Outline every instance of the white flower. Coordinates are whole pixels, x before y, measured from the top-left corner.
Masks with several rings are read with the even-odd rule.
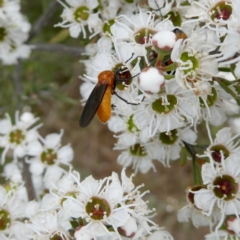
[[[240,17],[239,19],[239,14],[235,14],[237,15],[232,16],[227,25],[227,31],[223,31],[223,34],[226,34],[226,36],[220,46],[219,50],[221,51],[222,55],[219,59],[220,63],[220,65],[226,65],[231,63],[235,63],[239,61],[239,55],[238,57],[234,57],[234,55],[240,51],[240,46],[239,41],[236,40],[239,38],[239,32],[240,28],[239,23]]]
[[[193,185],[195,186],[189,187],[186,191],[186,195],[187,203],[178,213],[177,217],[179,222],[187,222],[191,220],[194,226],[198,228],[200,226],[208,226],[210,227],[215,225],[218,220],[219,222],[219,212],[214,209],[213,210],[212,215],[208,216],[200,209],[196,207],[194,200],[194,193],[197,191],[206,188],[203,186],[197,185]]]
[[[122,150],[122,153],[118,156],[117,161],[118,163],[124,167],[128,167],[132,165],[132,167],[136,174],[139,170],[142,173],[146,173],[151,169],[155,170],[154,164],[152,162],[154,158],[153,157],[154,153],[153,149],[157,150],[151,146],[151,143],[147,143],[137,142],[133,144],[130,146],[119,141],[120,142],[116,143],[114,149],[117,150]]]
[[[127,178],[123,169],[121,176],[122,181],[121,183],[116,173],[112,173],[112,176],[99,181],[95,180],[91,175],[81,182],[77,176],[73,177],[77,184],[78,191],[73,194],[69,194],[65,196],[65,200],[62,202],[66,213],[75,218],[81,218],[83,221],[81,226],[76,230],[74,235],[77,239],[106,238],[110,237],[110,239],[122,239],[120,235],[125,236],[131,233],[133,235],[138,232],[138,230],[143,228],[146,232],[150,232],[152,227],[150,225],[155,225],[147,216],[153,211],[148,209],[146,203],[141,199],[147,192],[140,194],[139,189],[142,185],[135,188],[132,182],[132,178]],[[113,231],[108,231],[110,225]],[[132,223],[127,226],[130,222]]]
[[[88,28],[91,33],[93,29],[98,28],[98,24],[99,20],[98,13],[93,13],[93,11],[98,5],[98,1],[96,0],[66,0],[69,6],[65,5],[63,2],[59,1],[63,6],[64,8],[63,12],[61,16],[63,20],[62,22],[55,25],[56,26],[67,28],[69,27],[69,30],[71,37],[77,38],[81,32],[83,33],[83,37],[86,38],[86,33],[85,26],[88,25]]]
[[[24,217],[24,203],[21,198],[20,200],[16,194],[16,193],[21,186],[17,187],[15,190],[11,190],[7,192],[1,185],[0,187],[0,216],[1,224],[0,239],[9,239],[6,237],[10,236],[14,239],[20,240],[20,236],[22,236],[24,240],[25,239],[30,239],[29,235],[29,231],[22,232],[20,231],[19,233],[19,226],[21,229],[22,223],[18,221],[20,219]],[[25,228],[23,225],[23,229]]]
[[[9,163],[5,165],[4,166],[4,176],[8,179],[9,179],[14,182],[17,183],[21,183],[22,181],[22,174],[20,170],[18,165],[16,163],[10,162],[12,163]]]
[[[157,159],[158,160],[164,164],[164,166],[170,167],[170,160],[176,160],[180,158],[180,153],[183,146],[183,142],[185,142],[189,144],[194,145],[197,138],[197,134],[192,130],[188,127],[186,128],[180,129],[176,129],[166,132],[159,133],[155,138],[154,138],[152,143],[148,145],[148,148],[152,150],[151,151],[153,159]]]
[[[235,114],[239,112],[239,107],[236,103],[236,101],[232,98],[233,97],[229,94],[219,86],[214,84],[213,86],[209,84],[211,91],[211,93],[199,97],[199,104],[201,108],[200,110],[201,112],[201,117],[206,121],[215,126],[218,126],[227,120],[226,113],[231,114],[235,113]]]
[[[210,163],[205,163],[202,167],[202,176],[203,182],[206,186],[206,189],[202,187],[199,191],[194,191],[194,202],[197,208],[201,209],[207,216],[211,216],[214,208],[218,210],[221,214],[221,218],[217,225],[216,229],[219,229],[222,224],[224,220],[225,215],[230,215],[230,214],[238,216],[240,213],[240,203],[238,198],[239,192],[239,185],[240,183],[239,178],[240,170],[240,166],[239,162],[234,161],[230,158],[225,160],[222,154],[222,163],[221,167],[217,166],[214,166],[212,156],[208,154],[209,160],[210,158]]]
[[[71,226],[69,222],[62,218],[60,214],[57,213],[52,211],[47,212],[39,211],[39,212],[31,217],[29,222],[27,224],[28,228],[35,232],[35,236],[36,234],[38,240],[43,239],[59,238],[66,239],[70,239],[70,235],[68,231],[69,230],[71,229]]]
[[[240,148],[237,144],[233,142],[239,135],[232,136],[231,132],[229,127],[227,127],[220,129],[216,134],[216,136],[214,140],[212,140],[211,134],[212,133],[208,132],[211,143],[206,150],[212,157],[216,164],[217,163],[221,163],[222,153],[224,157],[225,160],[229,157],[238,161],[238,160],[240,153]]]
[[[31,46],[25,45],[19,45],[21,46],[16,46],[16,47],[8,51],[6,50],[8,49],[3,49],[2,52],[3,53],[1,57],[0,57],[3,63],[7,65],[16,64],[18,60],[18,58],[26,59],[27,58],[30,56],[31,50],[32,49]]]
[[[0,8],[0,15],[2,15],[4,17],[6,14],[9,15],[18,13],[20,9],[20,4],[18,0],[2,0]]]
[[[177,63],[177,67],[175,75],[177,83],[183,88],[187,89],[191,89],[197,96],[200,95],[206,94],[206,90],[209,94],[210,89],[205,87],[205,82],[212,81],[212,77],[216,75],[218,71],[217,66],[218,68],[217,62],[214,55],[209,55],[207,51],[203,48],[206,48],[206,45],[199,44],[197,48],[191,46],[191,38],[185,40],[179,39],[175,45],[171,54],[172,61]]]
[[[30,25],[24,17],[25,16],[22,16],[20,12],[14,12],[9,15],[2,15],[0,10],[0,32],[1,30],[0,39],[0,59],[6,64],[12,64],[17,62],[17,58],[26,58],[29,56],[31,48],[29,46],[25,45],[24,44],[28,37],[28,33],[30,29]]]
[[[62,165],[70,166],[73,159],[74,153],[71,145],[61,146],[61,140],[63,133],[61,130],[60,134],[50,134],[45,137],[45,139],[41,138],[41,142],[37,140],[33,141],[28,144],[28,151],[27,153],[29,157],[28,161],[30,164],[30,170],[33,175],[33,178],[37,177],[42,174],[44,174],[43,179],[44,184],[45,188],[49,189],[52,185],[58,181],[64,172]]]
[[[177,84],[175,80],[170,80],[165,82],[165,92],[158,94],[153,94],[149,97],[147,96],[141,106],[134,114],[133,120],[139,130],[147,129],[148,135],[149,137],[153,137],[157,132],[166,132],[183,126],[187,122],[194,124],[194,116],[196,116],[198,109],[198,105],[196,97],[189,91],[184,90]]]
[[[105,181],[110,181],[106,179],[102,181],[98,181],[94,179],[90,176],[80,183],[78,183],[80,191],[80,195],[77,199],[73,199],[75,203],[73,206],[72,201],[65,200],[65,205],[68,202],[72,205],[67,207],[72,208],[72,212],[71,216],[76,218],[80,217],[86,219],[87,223],[85,227],[80,229],[81,232],[91,233],[95,237],[105,235],[107,232],[110,236],[112,232],[109,232],[105,226],[105,224],[110,224],[116,232],[118,227],[123,226],[127,222],[130,217],[128,213],[126,208],[122,208],[118,206],[123,199],[123,192],[120,185],[114,182],[110,183],[104,190],[102,187]]]
[[[111,27],[111,32],[115,41],[120,42],[127,41],[129,45],[133,47],[134,51],[133,52],[138,56],[143,56],[146,63],[149,64],[147,57],[147,52],[146,48],[152,46],[152,39],[153,35],[157,33],[160,30],[173,30],[173,25],[169,20],[165,20],[159,23],[160,24],[155,24],[154,19],[154,14],[151,12],[144,12],[141,8],[139,14],[133,15],[131,14],[129,17],[125,15],[120,15],[115,21],[115,22]]]
[[[173,240],[173,237],[165,230],[162,229],[155,231],[151,234],[150,235],[147,239],[148,240],[157,240],[155,239],[162,240]]]
[[[16,112],[15,117],[15,125],[12,124],[10,117],[7,113],[5,118],[1,120],[0,121],[0,147],[4,148],[3,153],[2,151],[1,161],[4,162],[5,160],[5,156],[9,149],[13,149],[13,156],[14,160],[17,160],[17,158],[21,158],[25,156],[27,151],[27,144],[32,141],[36,140],[39,136],[37,130],[35,130],[41,126],[41,124],[31,128],[33,124],[35,124],[38,119],[39,118],[34,118],[33,114],[26,112],[21,115],[20,120],[19,117],[19,112]]]
[[[163,17],[164,16],[173,8],[174,1],[172,0],[162,1],[164,0],[148,0],[148,4],[152,9],[156,10],[155,13],[155,14],[159,15],[160,13]]]
[[[69,166],[71,161],[73,160],[73,154],[74,156],[73,150],[70,145],[62,146],[61,145],[61,140],[63,133],[61,130],[60,134],[50,134],[45,137],[45,139],[41,138],[41,142],[36,140],[28,144],[28,154],[30,157],[30,164],[31,162],[30,168],[32,173],[35,174],[40,174],[47,168],[51,168],[52,166],[67,165]]]
[[[232,11],[232,7],[231,3],[238,2],[233,0],[227,1],[216,0],[212,0],[204,1],[206,0],[201,0],[197,2],[193,1],[187,12],[186,17],[189,18],[197,17],[197,21],[206,21],[208,27],[209,25],[209,28],[211,24],[218,25],[225,25],[230,18],[231,18]]]

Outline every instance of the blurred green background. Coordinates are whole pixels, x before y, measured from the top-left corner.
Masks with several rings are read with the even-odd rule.
[[[71,143],[75,153],[73,165],[81,174],[82,179],[91,174],[97,179],[111,175],[112,171],[121,172],[121,167],[116,162],[119,152],[112,150],[113,146],[116,141],[105,125],[102,125],[96,117],[89,127],[84,129],[80,128],[78,122],[82,108],[80,101],[79,87],[81,83],[79,76],[83,75],[84,71],[83,65],[78,61],[82,58],[76,51],[75,54],[61,51],[42,51],[35,49],[32,53],[29,59],[20,61],[17,66],[3,66],[0,62],[0,68],[1,74],[0,81],[1,85],[0,104],[0,113],[2,117],[6,111],[12,116],[21,104],[24,110],[30,110],[37,116],[39,116],[44,125],[39,132],[44,136],[50,133],[59,132],[60,129],[64,129],[63,144]],[[204,228],[197,229],[190,223],[179,224],[176,218],[178,210],[185,205],[185,190],[188,186],[193,184],[193,178],[191,174],[191,164],[190,160],[184,167],[180,167],[180,161],[171,162],[171,168],[164,168],[160,163],[156,162],[157,173],[152,171],[144,175],[139,173],[134,179],[134,183],[138,185],[145,182],[145,186],[142,191],[149,189],[151,193],[146,195],[145,199],[148,199],[151,207],[157,209],[157,216],[153,219],[161,226],[163,226],[173,235],[174,239],[183,240],[202,239],[209,229]],[[72,39],[68,34],[68,30],[53,26],[61,21],[60,15],[63,8],[58,4],[51,12],[50,16],[39,33],[30,40],[29,44],[62,44],[76,48],[80,51],[83,47],[84,41],[77,39]],[[44,12],[52,1],[48,0],[37,1],[21,0],[22,11],[34,27],[34,24]],[[131,168],[127,170],[128,176],[133,172]],[[200,130],[200,134],[204,136],[206,132]]]

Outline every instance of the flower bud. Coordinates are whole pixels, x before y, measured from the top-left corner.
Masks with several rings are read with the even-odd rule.
[[[140,84],[141,89],[147,93],[152,93],[150,94],[157,93],[164,87],[165,83],[165,79],[161,71],[154,67],[148,67],[144,69],[143,69],[141,73],[138,78],[139,86]]]
[[[228,218],[227,216],[226,223],[228,232],[232,233],[233,234],[239,235],[240,233],[240,223],[239,219],[235,216],[229,216]]]
[[[174,32],[165,30],[166,31],[160,31],[153,36],[152,41],[152,42],[156,49],[160,49],[166,51],[171,51],[173,48],[176,42],[176,36]]]
[[[132,217],[131,216],[125,225],[118,228],[119,233],[123,236],[128,237],[133,237],[136,233],[138,229],[137,224],[135,218]]]

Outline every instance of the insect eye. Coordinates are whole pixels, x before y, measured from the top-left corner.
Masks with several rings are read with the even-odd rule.
[[[126,66],[120,65],[122,66],[118,66],[118,68],[115,68],[115,76],[116,86],[119,90],[123,90],[124,89],[126,85],[130,85],[132,81],[132,76],[130,72]]]
[[[116,86],[119,90],[123,90],[124,89],[126,85],[130,85],[132,82],[132,76],[130,72],[127,68],[122,68],[117,71],[115,76],[116,82],[117,83]]]

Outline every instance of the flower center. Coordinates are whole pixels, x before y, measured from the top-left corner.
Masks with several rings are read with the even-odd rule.
[[[10,142],[15,144],[17,145],[21,144],[24,140],[25,138],[25,134],[23,134],[23,131],[19,129],[17,129],[15,130],[11,132],[10,132],[9,136],[10,138]]]
[[[115,75],[116,87],[120,90],[124,90],[126,86],[126,85],[130,85],[132,82],[132,76],[128,68],[122,64],[120,64],[122,63],[118,64],[112,69],[115,73]]]
[[[213,160],[219,163],[221,163],[221,157],[222,159],[221,151],[223,154],[225,160],[229,155],[230,154],[227,148],[224,146],[220,144],[219,145],[215,145],[210,148],[210,149],[212,152],[211,154],[213,159],[215,159]]]
[[[135,124],[133,120],[133,116],[132,114],[129,118],[129,120],[127,122],[129,132],[135,133],[133,132],[139,132],[140,131]]]
[[[167,13],[167,15],[163,18],[169,18],[169,20],[171,20],[175,27],[176,26],[181,26],[182,22],[181,15],[180,16],[179,12],[175,11],[171,11]]]
[[[0,42],[3,42],[5,37],[6,37],[7,33],[6,29],[4,27],[0,27]],[[1,5],[1,4],[0,3],[0,5]]]
[[[130,4],[134,2],[134,0],[125,0],[125,2]]]
[[[212,90],[211,95],[209,95],[207,96],[207,100],[206,102],[209,107],[213,106],[215,103],[217,99],[217,93],[215,88],[212,88]],[[205,108],[206,108],[205,104],[201,97],[200,98],[200,107]]]
[[[109,203],[104,199],[102,199],[98,197],[92,197],[88,202],[86,206],[86,211],[91,218],[95,220],[102,220],[108,217],[111,213],[111,209]]]
[[[168,132],[163,132],[159,134],[159,139],[163,144],[170,145],[174,144],[177,140],[179,136],[178,131],[179,130],[175,129],[173,130],[172,130]]]
[[[156,100],[152,103],[152,109],[157,112],[159,113],[163,113],[166,114],[172,111],[177,103],[177,98],[173,95],[167,95],[167,102],[163,102],[163,100],[164,99],[160,98]]]
[[[111,34],[111,29],[110,31],[111,26],[115,23],[114,19],[112,19],[108,20],[108,21],[104,23],[103,28],[103,32],[106,33]]]
[[[151,30],[147,28],[142,28],[144,29],[141,29],[137,32],[135,34],[135,39],[136,43],[140,44],[142,45],[151,43],[152,36],[158,32]]]
[[[74,13],[74,18],[76,22],[81,22],[81,20],[86,21],[89,17],[89,10],[87,6],[81,6],[77,8]]]
[[[44,163],[49,164],[47,165],[51,165],[55,164],[56,160],[57,160],[57,156],[56,152],[52,149],[49,149],[45,150],[43,153],[42,151],[41,157],[41,161]]]
[[[142,157],[147,155],[146,151],[145,150],[144,146],[140,145],[142,144],[136,143],[138,144],[133,145],[130,147],[130,151],[132,155]]]
[[[220,1],[222,2],[217,3],[209,12],[211,19],[214,21],[218,19],[228,20],[230,17],[232,13],[232,7],[229,2],[225,1]]]
[[[0,0],[0,8],[3,7],[3,0]]]
[[[238,184],[234,178],[228,175],[222,175],[220,178],[220,176],[216,178],[213,182],[214,187],[215,186],[213,191],[217,198],[224,198],[225,201],[230,200],[234,198],[238,190]]]
[[[63,205],[63,203],[67,198],[67,197],[71,196],[69,197],[77,198],[77,195],[80,193],[76,191],[73,191],[71,192],[66,193],[64,197],[61,199],[60,204]]]
[[[8,228],[9,228],[9,227],[11,223],[10,215],[9,215],[8,211],[4,210],[5,209],[0,209],[0,230],[2,231]]]
[[[65,238],[62,234],[58,233],[53,233],[49,239],[50,240],[67,240],[66,237]]]
[[[187,52],[183,52],[181,55],[180,59],[181,59],[183,63],[181,64],[181,68],[186,76],[187,74],[188,76],[193,78],[195,75],[195,73],[199,66],[198,57],[197,59],[194,55]]]

